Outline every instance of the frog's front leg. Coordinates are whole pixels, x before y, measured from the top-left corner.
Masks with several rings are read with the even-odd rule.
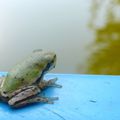
[[[54,102],[52,101],[59,99],[56,97],[50,98],[39,96],[36,95],[40,92],[40,90],[38,86],[29,86],[27,87],[25,89],[25,87],[22,89],[18,90],[14,92],[14,96],[11,96],[10,100],[8,102],[9,105],[16,108],[19,107],[21,107],[31,103],[39,102],[52,103]]]
[[[56,81],[59,79],[56,78],[52,78],[54,79],[50,79],[47,81],[45,80],[41,80],[38,86],[39,86],[40,89],[44,89],[50,87],[54,87],[61,88],[62,86],[58,84],[56,84]]]

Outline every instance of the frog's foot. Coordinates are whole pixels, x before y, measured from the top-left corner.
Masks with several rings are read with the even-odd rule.
[[[58,97],[50,97],[52,98],[47,97],[35,96],[37,97],[33,97],[25,100],[17,103],[11,106],[14,108],[22,107],[27,105],[30,104],[39,102],[44,103],[53,104],[54,102],[54,100],[58,100]]]
[[[40,89],[44,89],[48,87],[54,87],[61,88],[62,86],[58,84],[56,84],[56,81],[59,79],[56,78],[52,78],[54,79],[47,80],[49,81],[43,80],[39,83],[39,87]]]
[[[13,95],[10,96],[10,100],[9,98],[8,103],[10,106],[15,108],[24,106],[28,104],[39,102],[42,102],[52,104],[54,100],[56,100],[59,98],[57,97],[50,98],[41,96],[37,96],[38,94],[39,92],[40,94],[40,88],[38,86],[32,85],[33,86],[28,86],[18,90],[11,94]]]

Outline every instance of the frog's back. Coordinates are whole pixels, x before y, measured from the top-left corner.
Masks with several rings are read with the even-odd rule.
[[[38,55],[40,56],[33,54],[30,56],[25,60],[21,63],[17,65],[14,67],[13,68],[8,74],[9,75],[7,75],[2,87],[2,90],[9,93],[13,91],[23,87],[24,86],[30,85],[30,84],[34,83],[37,78],[40,77],[41,73],[42,75],[42,69],[47,65],[44,62],[43,58],[41,57],[43,56]]]

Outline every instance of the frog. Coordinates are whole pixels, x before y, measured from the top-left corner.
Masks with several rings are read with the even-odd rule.
[[[0,77],[0,100],[2,100],[4,102],[9,103],[7,104],[13,108],[17,108],[21,107],[34,103],[39,103],[37,102],[52,104],[54,103],[54,100],[58,100],[58,97],[46,97],[45,95],[41,95],[42,91],[47,88],[50,87],[55,87],[59,88],[63,87],[55,82],[59,79],[55,78],[54,78],[46,80],[44,78],[45,75],[56,66],[56,61],[57,57],[55,53],[50,51],[46,51],[41,49],[36,49],[38,50],[35,50],[25,59],[21,62],[17,64],[8,72],[6,76],[4,76]]]

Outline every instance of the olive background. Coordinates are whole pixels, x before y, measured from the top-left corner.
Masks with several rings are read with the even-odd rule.
[[[35,49],[43,49],[52,51],[56,52],[58,58],[56,68],[50,72],[59,73],[70,73],[93,74],[107,74],[120,75],[120,67],[119,63],[120,59],[120,16],[119,12],[120,8],[120,0],[33,0],[19,0],[21,1],[13,0],[0,0],[0,62],[0,71],[9,71],[13,66],[21,61]]]

